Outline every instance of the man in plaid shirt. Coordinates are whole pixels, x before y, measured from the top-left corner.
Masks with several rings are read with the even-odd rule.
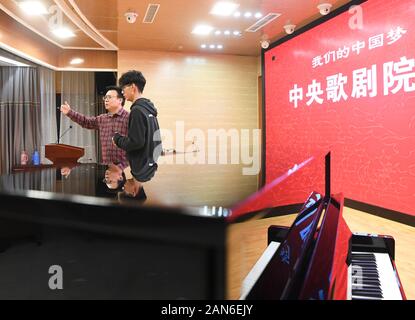
[[[99,130],[100,139],[102,150],[102,160],[103,164],[117,164],[121,169],[125,169],[128,165],[128,162],[125,151],[113,145],[112,138],[116,132],[117,132],[125,136],[128,135],[128,127],[129,113],[123,108],[124,100],[121,88],[115,86],[107,87],[107,92],[104,98],[105,106],[108,113],[99,115],[95,117],[88,117],[72,110],[66,101],[61,107],[61,112],[80,125],[84,128],[89,129]]]

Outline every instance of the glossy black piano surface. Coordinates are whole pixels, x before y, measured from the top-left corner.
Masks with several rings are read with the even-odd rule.
[[[52,167],[0,176],[0,299],[220,299],[225,297],[225,246],[226,210],[208,210],[201,202],[199,207],[194,203],[190,206],[180,205],[180,201],[174,202],[166,195],[167,202],[163,203],[163,197],[152,190],[149,183],[143,186],[147,194],[145,200],[126,199],[120,200],[116,191],[109,190],[103,180],[106,166],[88,164],[72,168],[69,173],[61,168]],[[49,274],[49,268],[56,265],[62,267],[64,288],[60,290],[50,290],[48,283],[53,274]]]

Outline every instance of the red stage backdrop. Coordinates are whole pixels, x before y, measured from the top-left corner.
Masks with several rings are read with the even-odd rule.
[[[296,163],[300,163],[312,155],[328,149],[332,149],[332,193],[343,192],[346,198],[410,214],[415,216],[415,2],[411,0],[392,1],[370,0],[360,5],[361,11],[346,12],[266,52],[264,57],[265,69],[266,155],[266,183],[270,182]],[[361,13],[364,28],[356,29],[357,13]]]

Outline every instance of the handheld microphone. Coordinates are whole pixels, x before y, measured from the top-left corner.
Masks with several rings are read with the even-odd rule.
[[[74,127],[71,125],[70,125],[68,129],[65,130],[63,134],[59,137],[58,138],[57,142],[55,143],[59,144],[60,139],[68,132]]]

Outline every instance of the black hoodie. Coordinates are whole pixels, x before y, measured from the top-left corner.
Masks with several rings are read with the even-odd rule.
[[[157,160],[162,151],[161,140],[157,115],[157,111],[153,104],[150,100],[144,98],[140,98],[133,103],[130,111],[128,131],[128,137],[121,136],[118,132],[114,136],[114,141],[117,146],[127,152],[127,157],[130,164],[132,175],[139,181],[144,182],[150,180],[157,169]]]

